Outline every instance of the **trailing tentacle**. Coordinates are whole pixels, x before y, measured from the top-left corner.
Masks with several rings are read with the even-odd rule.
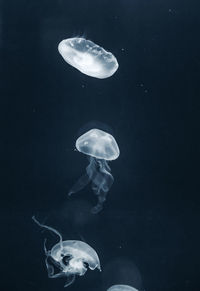
[[[63,243],[61,234],[59,232],[53,228],[44,224],[42,224],[34,217],[36,216],[32,216],[33,221],[41,227],[53,232],[54,234],[55,232],[56,236],[57,234],[60,240],[59,242],[60,244],[62,250],[63,248]]]

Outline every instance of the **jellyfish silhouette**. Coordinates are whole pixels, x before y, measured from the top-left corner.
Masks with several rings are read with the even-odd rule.
[[[107,288],[107,291],[139,291],[133,287],[132,287],[128,285],[115,285],[111,286],[108,290]]]
[[[142,278],[140,271],[133,261],[128,258],[124,257],[119,257],[114,259],[107,263],[104,267],[104,271],[102,275],[102,279],[103,289],[109,291],[145,291]]]
[[[53,228],[49,226],[42,224],[33,216],[32,218],[39,226],[55,233],[59,238],[59,242],[53,246],[51,250],[47,250],[46,245],[46,239],[44,245],[44,249],[46,257],[45,261],[49,278],[54,278],[67,277],[67,281],[63,287],[66,287],[72,284],[75,280],[76,275],[83,276],[86,272],[88,268],[92,270],[98,268],[101,272],[100,262],[97,254],[95,250],[86,243],[82,241],[74,240],[69,240],[63,241],[61,234]],[[55,268],[59,271],[55,274]]]
[[[89,164],[86,168],[86,174],[82,176],[74,186],[69,191],[68,196],[81,190],[88,184],[91,182],[93,192],[98,196],[98,202],[96,206],[92,208],[91,212],[95,214],[102,210],[104,201],[106,200],[106,195],[113,183],[114,179],[111,173],[111,170],[108,164],[108,160],[109,161],[117,159],[120,153],[117,143],[112,135],[104,131],[97,129],[92,129],[79,137],[76,142],[76,147],[78,151],[88,156],[89,158]]]
[[[117,60],[113,54],[107,51],[101,47],[89,40],[82,38],[75,37],[75,38],[66,39],[60,42],[58,46],[58,50],[61,55],[67,63],[71,65],[77,69],[81,72],[89,76],[101,79],[107,78],[111,76],[115,73],[119,66]]]

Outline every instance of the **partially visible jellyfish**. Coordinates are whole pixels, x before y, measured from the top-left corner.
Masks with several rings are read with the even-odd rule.
[[[41,227],[51,231],[56,234],[59,238],[59,242],[53,246],[51,250],[47,250],[46,245],[46,239],[44,245],[44,249],[46,257],[45,262],[47,269],[49,279],[50,278],[54,278],[67,277],[67,282],[65,283],[64,287],[71,285],[75,280],[75,276],[83,276],[86,272],[88,268],[92,270],[98,268],[101,272],[100,262],[97,254],[95,250],[86,243],[82,241],[74,240],[69,240],[63,241],[61,234],[53,228],[46,225],[42,224],[33,216],[32,219]],[[59,271],[56,274],[55,269]]]
[[[81,190],[90,182],[92,187],[93,192],[97,195],[98,199],[97,205],[90,210],[95,214],[102,210],[104,201],[106,200],[106,196],[113,183],[114,179],[111,173],[111,169],[108,164],[108,160],[109,161],[117,159],[120,153],[118,145],[113,136],[106,132],[98,129],[92,129],[79,137],[76,142],[76,147],[79,152],[86,154],[89,158],[89,164],[86,168],[86,174],[81,177],[73,187],[69,191],[68,196]]]
[[[107,51],[101,47],[89,40],[82,38],[74,37],[76,38],[72,38],[66,39],[60,42],[58,46],[58,50],[61,55],[67,63],[71,65],[77,69],[81,72],[89,76],[101,79],[107,78],[111,76],[115,73],[119,66],[117,60],[113,54]]]
[[[110,287],[107,291],[139,291],[133,287],[132,287],[128,285],[114,285]]]
[[[109,291],[145,291],[142,278],[140,271],[136,265],[135,266],[134,262],[127,258],[123,257],[119,257],[111,261],[104,266],[104,270],[102,278],[103,289]]]

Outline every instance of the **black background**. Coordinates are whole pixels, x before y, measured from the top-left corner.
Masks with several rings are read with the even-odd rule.
[[[200,64],[199,49],[199,8],[193,1],[143,0],[39,0],[6,0],[0,2],[0,37],[1,59],[0,68],[1,90],[0,118],[1,128],[1,226],[1,268],[1,289],[21,291],[63,290],[64,280],[48,279],[44,263],[43,240],[47,236],[49,249],[58,239],[41,231],[31,219],[33,213],[41,221],[54,227],[62,233],[64,239],[83,239],[95,249],[99,255],[103,272],[89,271],[82,277],[78,277],[69,290],[105,291],[112,284],[122,283],[150,291],[200,291],[199,276],[199,169],[199,68]],[[92,120],[97,120],[111,126],[122,155],[110,164],[115,181],[110,191],[103,211],[97,216],[90,214],[90,208],[97,202],[89,187],[68,200],[67,191],[85,170],[87,158],[73,149],[80,128]],[[64,38],[80,36],[90,39],[113,53],[118,58],[119,70],[110,78],[101,80],[85,76],[63,61],[57,50],[58,43]]]

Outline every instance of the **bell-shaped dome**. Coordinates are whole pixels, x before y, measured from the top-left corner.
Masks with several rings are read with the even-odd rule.
[[[77,150],[87,155],[94,157],[98,159],[110,160],[114,160],[117,159],[120,153],[119,148],[116,141],[113,136],[101,130],[97,129],[92,129],[87,132],[78,138],[76,142],[76,146]]]

